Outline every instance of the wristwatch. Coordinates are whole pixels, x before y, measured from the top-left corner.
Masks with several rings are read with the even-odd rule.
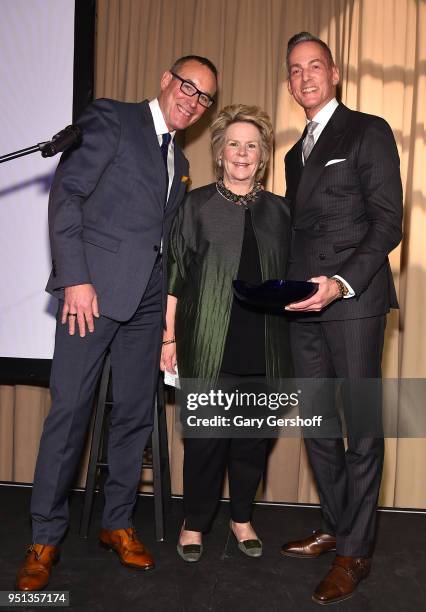
[[[332,277],[333,279],[336,283],[339,289],[341,298],[345,298],[349,294],[349,290],[347,286],[338,278],[334,277]]]

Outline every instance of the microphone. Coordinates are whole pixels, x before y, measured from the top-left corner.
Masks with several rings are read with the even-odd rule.
[[[80,127],[76,125],[69,125],[52,137],[51,141],[42,144],[40,148],[42,157],[51,157],[66,150],[72,146],[81,142],[82,136],[82,131]]]

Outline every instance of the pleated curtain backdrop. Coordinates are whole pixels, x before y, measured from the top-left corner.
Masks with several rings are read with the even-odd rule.
[[[180,138],[191,166],[192,188],[213,181],[208,126],[218,109],[230,103],[258,104],[270,114],[275,128],[275,149],[267,180],[267,188],[280,195],[285,191],[283,159],[286,152],[299,137],[304,125],[304,114],[288,93],[284,60],[287,41],[297,31],[307,30],[319,36],[329,44],[341,71],[341,100],[351,108],[383,116],[392,126],[399,150],[404,191],[404,238],[402,244],[390,256],[399,296],[400,310],[392,312],[388,319],[383,369],[384,377],[422,378],[426,373],[426,325],[422,306],[425,302],[426,172],[425,139],[426,87],[426,0],[214,0],[97,0],[96,97],[110,97],[126,101],[135,101],[156,96],[161,75],[178,56],[193,53],[208,56],[219,69],[219,92],[217,105]],[[31,480],[38,438],[48,402],[47,391],[22,387],[4,388],[0,389],[0,480]],[[426,440],[418,439],[386,439],[386,455],[380,503],[386,506],[426,508]],[[272,450],[261,498],[272,501],[316,502],[318,498],[301,439],[280,439]],[[179,494],[182,489],[182,443],[173,425],[173,406],[168,413],[173,490]],[[22,436],[22,421],[32,417],[31,436]]]

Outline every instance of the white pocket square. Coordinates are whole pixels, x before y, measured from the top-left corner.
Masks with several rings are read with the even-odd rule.
[[[325,165],[325,167],[338,163],[346,161],[346,158],[342,159],[333,159],[328,161]]]

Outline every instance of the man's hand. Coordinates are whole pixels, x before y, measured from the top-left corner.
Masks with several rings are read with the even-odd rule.
[[[335,300],[341,297],[339,286],[333,278],[329,278],[325,276],[310,278],[308,281],[318,283],[318,291],[311,297],[305,300],[296,303],[290,304],[285,307],[285,310],[296,312],[319,312],[329,304]]]
[[[64,305],[62,313],[62,325],[68,321],[69,327],[69,334],[73,336],[75,332],[76,320],[77,320],[80,336],[84,337],[86,333],[86,323],[89,332],[94,332],[94,323],[93,316],[99,318],[99,311],[97,297],[95,290],[92,284],[82,284],[66,287],[65,291]]]

